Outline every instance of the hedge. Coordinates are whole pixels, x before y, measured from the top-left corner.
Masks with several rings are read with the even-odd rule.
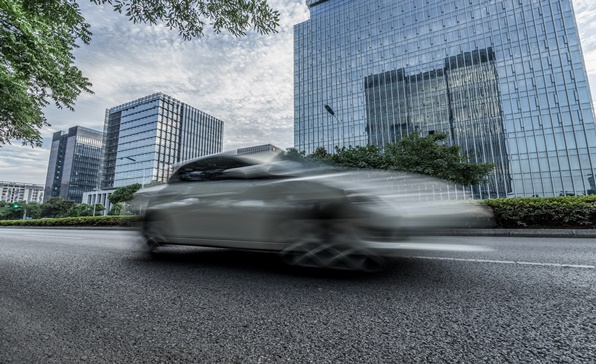
[[[596,228],[596,195],[589,195],[587,196],[572,196],[541,198],[509,198],[485,200],[484,203],[492,209],[497,227],[502,228],[570,228],[591,229]]]
[[[137,216],[97,216],[95,217],[79,217],[57,218],[34,219],[30,220],[0,220],[0,226],[95,226],[99,227],[104,226],[113,226],[128,227],[133,226],[141,219]]]

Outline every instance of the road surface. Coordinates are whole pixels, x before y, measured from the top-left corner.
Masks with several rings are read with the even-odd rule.
[[[432,242],[479,245],[495,249],[490,252],[461,253],[451,252],[422,252],[413,257],[390,258],[387,269],[380,273],[355,273],[301,269],[283,266],[275,254],[186,247],[165,248],[155,259],[137,249],[137,235],[130,231],[96,230],[4,229],[0,229],[0,363],[188,363],[287,363],[516,362],[548,362],[593,363],[596,357],[596,239],[480,237],[432,237]]]

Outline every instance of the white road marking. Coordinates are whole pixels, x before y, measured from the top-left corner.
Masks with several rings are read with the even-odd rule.
[[[18,236],[23,237],[29,237],[40,238],[38,237],[53,238],[71,239],[78,240],[87,240],[87,238],[83,237],[76,237],[61,235],[38,234],[37,234],[23,234]]]
[[[438,257],[412,256],[412,258],[432,260],[443,260],[456,261],[473,262],[490,263],[503,264],[526,265],[540,266],[555,267],[572,268],[589,269],[596,269],[596,266],[590,265],[577,265],[571,264],[549,263],[532,262],[516,261],[487,260],[481,259],[468,259],[460,258]]]

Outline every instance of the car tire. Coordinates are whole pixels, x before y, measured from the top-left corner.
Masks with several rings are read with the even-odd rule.
[[[281,240],[287,246],[279,253],[283,262],[289,265],[294,266],[343,270],[373,272],[384,269],[384,260],[380,257],[361,246],[355,241],[348,241],[342,238],[349,229],[340,221],[332,219],[294,219],[280,225],[279,230],[283,236]]]
[[[151,215],[146,215],[143,224],[143,229],[142,229],[145,246],[145,248],[149,253],[153,254],[158,252],[159,248],[165,244],[166,242],[164,231],[166,231],[167,225],[166,221],[157,214],[149,214]]]

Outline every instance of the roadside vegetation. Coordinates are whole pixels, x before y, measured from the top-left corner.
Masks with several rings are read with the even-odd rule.
[[[560,228],[592,229],[596,228],[596,195],[589,195],[587,196],[568,196],[541,198],[509,198],[485,200],[484,203],[492,209],[498,228],[549,228],[553,229]]]
[[[375,169],[401,171],[426,175],[449,181],[459,185],[476,185],[485,183],[487,177],[493,170],[495,166],[491,163],[472,163],[473,156],[467,155],[462,155],[460,146],[447,144],[448,133],[437,132],[423,136],[415,132],[403,137],[395,144],[388,144],[383,148],[373,145],[337,148],[334,153],[329,153],[326,149],[321,147],[317,148],[313,154],[308,155],[295,149],[290,149],[283,158],[310,164],[322,163],[348,169]]]
[[[99,203],[94,205],[83,203],[77,204],[73,201],[65,200],[60,197],[53,197],[42,203],[27,203],[24,201],[13,203],[0,201],[0,226],[5,225],[2,221],[22,221],[19,223],[10,223],[14,225],[21,225],[28,221],[32,221],[26,225],[34,224],[38,221],[42,221],[39,225],[95,225],[99,224],[108,225],[112,225],[120,220],[122,216],[129,217],[139,214],[129,207],[128,203],[133,197],[135,192],[141,188],[140,183],[127,186],[121,187],[116,189],[113,194],[108,197],[112,206],[110,210],[107,214],[109,218],[104,217],[105,207]]]
[[[30,226],[53,227],[75,227],[105,227],[109,226],[130,227],[134,226],[140,220],[139,216],[131,215],[126,216],[98,216],[58,218],[47,218],[27,220],[0,220],[0,227],[5,226]]]
[[[596,194],[588,196],[567,196],[544,198],[521,198],[491,199],[482,201],[493,210],[493,212],[497,228],[534,228],[557,229],[596,229]],[[22,212],[20,217],[16,216],[9,219],[3,217],[0,221],[0,226],[85,226],[90,227],[113,226],[134,226],[141,218],[137,215],[82,216],[72,217],[38,218],[27,220],[22,220]],[[5,211],[6,207],[1,207],[0,211]]]

